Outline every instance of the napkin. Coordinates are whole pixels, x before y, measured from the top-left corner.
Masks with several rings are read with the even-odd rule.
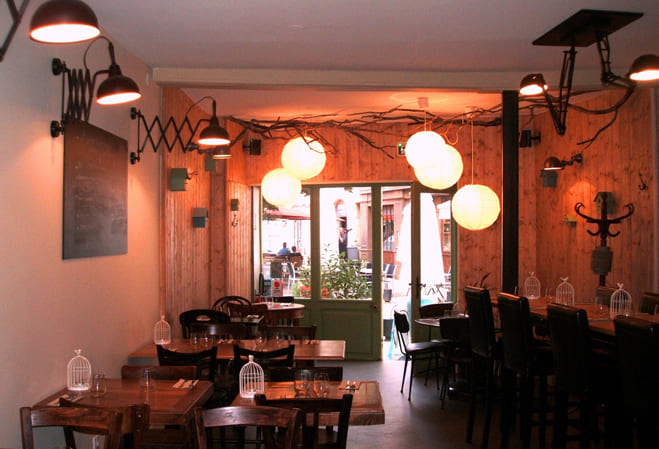
[[[198,382],[198,380],[186,380],[181,378],[174,384],[172,388],[179,389],[189,389],[195,386]]]
[[[58,397],[52,401],[47,404],[49,406],[59,406],[59,399],[61,398],[66,399],[73,402],[76,402],[82,399],[84,397],[81,395],[75,396],[71,396],[68,394],[63,394],[62,396]]]

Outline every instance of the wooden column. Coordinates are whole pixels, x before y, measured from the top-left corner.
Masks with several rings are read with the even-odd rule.
[[[504,91],[502,95],[503,115],[502,125],[503,129],[503,153],[502,176],[503,185],[502,190],[502,283],[501,292],[513,293],[518,281],[518,260],[519,242],[518,238],[519,218],[519,146],[518,142],[519,130],[519,103],[517,91]]]

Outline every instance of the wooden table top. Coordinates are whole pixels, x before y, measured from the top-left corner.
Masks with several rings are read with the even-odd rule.
[[[83,398],[75,402],[82,404],[107,407],[120,407],[144,403],[148,403],[150,407],[150,423],[157,425],[186,425],[193,416],[193,409],[204,404],[212,395],[214,390],[213,384],[208,381],[200,381],[193,387],[189,389],[172,388],[177,380],[156,380],[156,391],[145,392],[141,387],[138,379],[106,379],[107,393],[101,398],[92,398],[90,392],[83,393]],[[53,406],[53,401],[57,402],[60,397],[69,393],[67,389],[63,388],[34,405],[33,407],[42,407]]]
[[[270,351],[281,348],[290,344],[295,344],[294,360],[299,361],[324,360],[345,360],[345,348],[346,344],[344,340],[282,340],[278,341],[270,339],[260,344],[257,340],[236,340],[229,342],[217,342],[218,351],[217,358],[221,360],[229,360],[233,359],[233,346],[234,342],[247,349],[256,350]],[[157,365],[157,352],[155,344],[150,343],[143,346],[129,355],[129,359],[150,359],[155,360]],[[174,339],[171,344],[166,346],[168,349],[183,352],[196,352],[205,348],[199,347],[194,348],[187,339]]]
[[[359,388],[354,390],[346,390],[346,381],[338,382],[330,382],[329,398],[341,398],[344,393],[353,393],[353,399],[350,417],[350,425],[376,425],[385,423],[385,415],[378,381],[357,381]],[[267,399],[295,398],[296,393],[293,382],[265,382],[265,394]],[[338,414],[320,415],[320,426],[337,425]],[[254,398],[244,398],[238,395],[231,405],[254,405]]]

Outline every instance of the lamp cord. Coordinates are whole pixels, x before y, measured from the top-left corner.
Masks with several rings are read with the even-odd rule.
[[[108,42],[108,48],[110,55],[112,65],[115,63],[114,50],[112,42],[106,37],[102,35],[99,35],[90,42],[88,46],[87,46],[83,55],[83,65],[85,70],[89,70],[86,62],[86,58],[89,50],[91,47],[97,40],[102,39]]]
[[[470,121],[471,143],[471,183],[473,186],[474,172],[474,134],[473,121],[473,117],[470,117]]]

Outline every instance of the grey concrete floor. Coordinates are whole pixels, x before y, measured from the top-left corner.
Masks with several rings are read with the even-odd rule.
[[[375,449],[422,449],[426,448],[447,449],[480,449],[482,441],[482,429],[484,414],[484,407],[480,405],[477,412],[472,444],[466,443],[466,428],[469,409],[469,401],[447,398],[445,407],[442,411],[438,392],[433,378],[429,379],[427,387],[424,383],[424,376],[414,376],[411,401],[407,399],[409,372],[406,379],[404,394],[400,393],[402,375],[404,362],[399,360],[386,360],[370,362],[348,361],[342,362],[344,369],[344,379],[378,380],[380,385],[385,413],[385,424],[370,426],[350,426],[348,440],[348,449],[368,448]],[[489,442],[489,448],[496,449],[500,448],[499,415],[500,403],[497,402],[492,420]],[[520,433],[514,433],[510,439],[509,449],[521,449]],[[531,448],[538,448],[539,442],[535,426],[533,430]],[[551,448],[551,436],[552,426],[547,427],[547,448]],[[600,440],[600,444],[592,444],[593,448],[604,447],[605,442]],[[576,440],[568,445],[569,449],[578,447]]]

